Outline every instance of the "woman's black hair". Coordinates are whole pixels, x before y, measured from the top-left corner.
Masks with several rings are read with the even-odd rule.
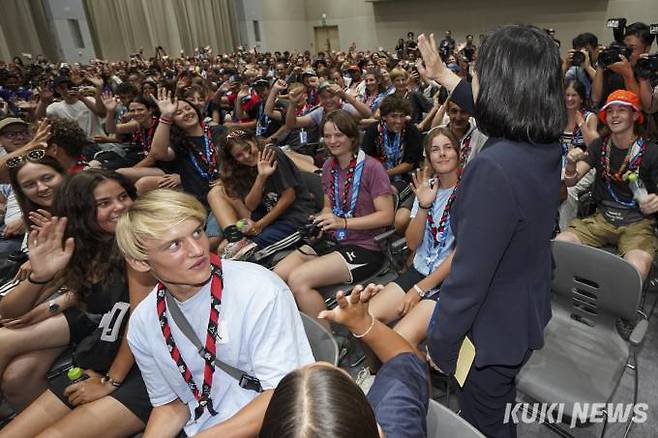
[[[18,181],[18,172],[28,163],[39,164],[47,166],[51,168],[64,177],[67,177],[67,172],[59,162],[51,156],[45,155],[44,157],[37,161],[24,160],[16,166],[9,169],[9,176],[12,189],[18,203],[23,216],[23,220],[28,231],[33,224],[29,218],[29,213],[30,213],[44,207],[34,203],[26,197]]]
[[[132,99],[130,103],[137,103],[145,106],[149,110],[150,110],[155,117],[160,117],[160,111],[157,102],[151,97],[143,95],[140,95]]]
[[[475,116],[479,129],[490,137],[498,137],[514,141],[541,144],[558,142],[567,120],[564,98],[563,81],[559,51],[554,41],[542,30],[533,26],[511,25],[500,28],[492,33],[482,44],[476,62],[476,66],[480,87],[475,108]]]
[[[74,237],[75,245],[73,254],[67,268],[65,284],[75,292],[84,295],[86,290],[93,284],[103,279],[110,270],[123,267],[122,258],[115,247],[115,235],[104,230],[97,223],[97,207],[93,192],[104,181],[113,180],[120,184],[132,199],[136,199],[136,192],[133,184],[125,177],[113,171],[101,169],[89,169],[73,176],[60,185],[56,193],[52,210],[53,216],[66,217],[68,221],[65,232],[65,238]]]
[[[342,371],[331,366],[316,365],[296,370],[285,376],[276,388],[266,411],[258,438],[300,438],[304,437],[323,438],[379,438],[379,433],[374,413],[361,389]]]

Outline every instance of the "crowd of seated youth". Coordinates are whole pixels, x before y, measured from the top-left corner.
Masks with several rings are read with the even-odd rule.
[[[138,54],[121,61],[94,60],[90,65],[51,64],[42,58],[0,65],[0,202],[3,214],[0,258],[28,254],[9,267],[11,287],[0,301],[0,394],[17,415],[0,430],[0,437],[47,436],[130,436],[145,430],[145,436],[275,436],[381,436],[424,436],[428,396],[428,363],[421,348],[445,278],[449,277],[455,244],[449,217],[463,171],[486,145],[488,136],[478,128],[476,103],[453,101],[452,86],[427,77],[413,33],[392,52],[359,50],[318,53],[238,51],[217,56],[208,48],[198,49],[193,57],[169,57],[159,48],[150,60]],[[658,158],[655,141],[655,115],[658,111],[658,74],[647,77],[633,69],[650,50],[653,37],[645,24],[628,25],[623,39],[631,54],[604,68],[596,61],[601,50],[594,34],[578,34],[563,65],[567,122],[563,136],[563,202],[556,216],[557,239],[595,246],[611,245],[646,278],[658,247],[654,216],[658,209]],[[297,309],[331,330],[342,324],[383,363],[367,398],[342,369],[314,362]],[[374,237],[390,228],[405,237],[410,252],[405,271],[389,284],[359,286],[376,279],[386,260]],[[454,76],[453,84],[471,82],[478,50],[471,37],[458,46],[449,33],[433,47]],[[269,268],[246,263],[257,251],[278,246],[309,224],[317,226],[316,236],[293,245]],[[215,355],[252,379],[252,384],[241,385],[213,360]],[[577,219],[581,194],[591,191],[596,213]],[[320,287],[342,285],[335,308],[328,311]],[[204,349],[202,354],[177,318],[186,318]],[[71,383],[66,370],[82,367],[87,379]],[[643,181],[645,193],[631,186]],[[339,405],[348,407],[332,418]]]

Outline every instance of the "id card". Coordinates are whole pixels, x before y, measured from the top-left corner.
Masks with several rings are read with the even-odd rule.
[[[308,141],[308,135],[305,129],[301,129],[299,133],[299,136],[300,144],[306,144]]]

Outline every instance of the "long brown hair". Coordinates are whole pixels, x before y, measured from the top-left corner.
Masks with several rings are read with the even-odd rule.
[[[220,160],[221,166],[220,179],[227,194],[233,198],[243,198],[248,194],[255,181],[257,174],[257,167],[252,167],[239,163],[234,157],[231,151],[234,146],[248,147],[251,148],[255,144],[260,152],[265,146],[265,142],[257,137],[251,132],[239,128],[235,129],[231,129],[220,139]]]

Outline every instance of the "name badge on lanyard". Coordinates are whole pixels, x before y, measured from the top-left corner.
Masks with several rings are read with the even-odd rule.
[[[299,132],[299,138],[300,144],[307,144],[308,142],[308,133],[302,128]]]

